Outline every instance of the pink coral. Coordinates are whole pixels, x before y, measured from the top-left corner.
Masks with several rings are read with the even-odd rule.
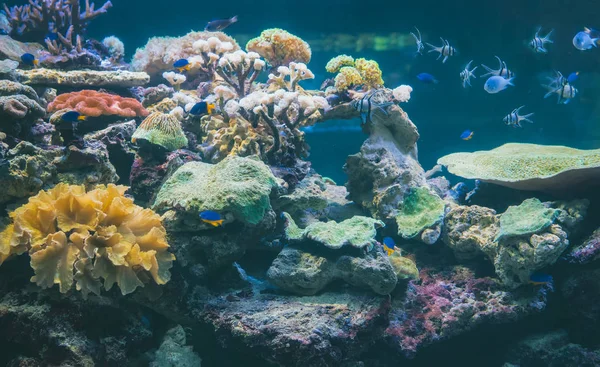
[[[85,116],[94,117],[110,115],[114,115],[124,117],[145,117],[150,113],[136,100],[132,98],[126,98],[115,95],[89,90],[69,93],[59,95],[53,102],[48,105],[48,112],[54,112],[65,109],[75,110]]]

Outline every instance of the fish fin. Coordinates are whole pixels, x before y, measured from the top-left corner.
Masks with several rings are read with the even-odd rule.
[[[131,142],[134,143],[136,143],[137,138],[136,140],[136,138],[131,138]]]
[[[238,16],[237,15],[233,16],[231,19],[230,17],[230,22],[233,23],[237,22],[238,20]]]
[[[467,71],[469,69],[471,64],[472,64],[473,60],[469,61],[467,65],[466,64],[465,68]]]
[[[416,35],[412,32],[409,33],[412,35],[416,42],[419,42],[419,40]]]
[[[544,41],[548,43],[554,43],[553,41],[549,39],[549,38],[553,32],[554,30],[553,28],[547,35],[543,37],[543,41]]]
[[[598,44],[597,44],[600,39],[600,38],[595,38],[591,39],[592,41],[593,48],[594,47],[598,47]]]
[[[481,77],[485,77],[490,75],[494,75],[496,71],[483,64],[480,65],[487,71],[487,73],[480,76]]]
[[[511,78],[507,80],[507,85],[514,86],[515,86],[513,82],[513,80],[516,78],[514,77]]]
[[[526,121],[530,123],[534,123],[533,121],[529,119],[530,117],[534,115],[534,113],[532,113],[522,116],[521,117],[521,121]]]
[[[80,115],[77,119],[77,120],[81,121],[85,121],[87,120],[87,116]]]
[[[215,109],[215,104],[207,104],[207,112],[209,115],[212,114],[212,113]]]
[[[521,109],[525,107],[523,104],[522,106],[521,106],[513,111],[514,113],[515,111],[518,115],[518,113]]]
[[[589,34],[593,32],[592,31],[590,28],[586,27],[584,27],[584,32]]]
[[[567,104],[569,103],[571,99],[567,98],[566,97],[562,103],[566,105]]]
[[[361,116],[362,123],[365,124],[367,123],[367,117],[368,117],[366,113],[361,113],[360,118]]]
[[[431,47],[431,49],[427,51],[430,53],[433,52],[439,52],[441,51],[441,47],[438,47],[433,45],[429,43],[426,43],[427,46]]]
[[[557,91],[555,89],[550,91],[544,95],[544,98],[548,98],[549,97]]]
[[[447,61],[448,57],[449,56],[445,56],[442,62],[445,63]]]

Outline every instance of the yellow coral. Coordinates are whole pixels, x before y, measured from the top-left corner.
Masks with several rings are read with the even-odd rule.
[[[344,55],[339,55],[328,62],[326,66],[326,71],[330,73],[338,73],[342,67],[347,66],[354,66],[355,62],[353,57],[352,56]]]
[[[14,223],[8,226],[0,234],[0,264],[9,256],[29,251],[34,275],[31,280],[44,289],[58,284],[61,293],[66,293],[76,281],[76,289],[86,295],[90,293],[100,294],[102,278],[107,291],[116,283],[124,295],[132,292],[151,277],[158,284],[164,284],[170,280],[169,270],[175,257],[168,252],[169,245],[166,240],[166,232],[157,214],[152,211],[135,205],[132,200],[124,196],[127,187],[114,185],[100,186],[86,193],[85,187],[60,184],[50,190],[41,192],[11,214]]]
[[[257,53],[275,67],[288,65],[292,62],[303,63],[307,64],[311,58],[311,50],[309,45],[300,38],[284,30],[275,28],[263,31],[259,37],[250,40],[246,46],[247,51],[251,51]]]
[[[335,88],[339,91],[345,91],[355,86],[362,85],[364,81],[360,73],[357,69],[353,67],[346,66],[341,68],[335,78]]]
[[[382,78],[382,72],[377,62],[373,60],[367,60],[363,58],[355,60],[355,67],[360,73],[364,81],[364,84],[369,88],[379,88],[383,86],[384,82]]]

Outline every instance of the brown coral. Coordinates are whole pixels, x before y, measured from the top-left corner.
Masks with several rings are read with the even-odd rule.
[[[45,289],[59,283],[60,293],[66,293],[76,280],[76,289],[81,291],[85,296],[90,293],[100,294],[101,279],[105,280],[104,287],[108,291],[116,282],[124,295],[132,292],[151,278],[158,284],[164,284],[170,280],[170,270],[174,256],[167,251],[166,232],[158,215],[151,210],[134,205],[132,200],[124,196],[126,187],[113,185],[101,186],[87,193],[84,186],[74,186],[59,184],[49,191],[42,191],[27,203],[10,214],[13,221],[0,235],[0,263],[10,256],[28,251],[31,257],[31,264],[35,274],[30,280]]]
[[[55,112],[64,109],[74,110],[85,116],[94,117],[112,115],[131,118],[134,117],[144,117],[148,115],[148,111],[136,100],[132,98],[126,98],[115,95],[89,90],[82,90],[82,91],[63,94],[57,96],[55,100],[48,105],[48,112]]]
[[[259,37],[250,40],[246,45],[246,49],[257,53],[275,67],[288,65],[292,62],[303,63],[307,64],[311,58],[311,50],[309,45],[300,38],[284,30],[275,28],[263,31]]]

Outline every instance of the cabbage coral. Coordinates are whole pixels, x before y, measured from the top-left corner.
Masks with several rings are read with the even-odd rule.
[[[0,263],[10,256],[29,252],[34,275],[30,280],[43,288],[49,288],[58,283],[61,293],[67,293],[76,282],[76,288],[86,296],[90,293],[100,294],[102,278],[105,290],[110,290],[116,282],[123,295],[133,292],[138,286],[142,286],[152,278],[156,284],[164,284],[170,280],[170,269],[175,258],[167,249],[166,232],[158,215],[151,210],[134,205],[132,200],[124,196],[127,187],[112,185],[99,187],[87,193],[84,186],[73,186],[61,183],[50,190],[41,192],[9,215],[13,221],[0,235]]]
[[[246,48],[249,51],[256,52],[274,67],[287,66],[292,62],[303,63],[307,64],[311,58],[311,50],[309,45],[300,38],[282,29],[267,29],[261,33],[259,37],[252,39],[247,43]]]

